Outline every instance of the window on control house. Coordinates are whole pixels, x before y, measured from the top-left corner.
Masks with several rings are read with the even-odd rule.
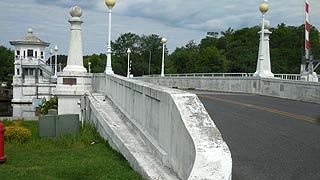
[[[33,50],[32,49],[28,49],[27,52],[27,57],[33,57]]]

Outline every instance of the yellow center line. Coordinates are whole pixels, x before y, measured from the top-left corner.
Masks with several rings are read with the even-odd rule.
[[[239,105],[247,107],[254,109],[265,111],[290,117],[297,119],[306,121],[314,123],[320,123],[320,121],[317,119],[300,115],[283,111],[278,110],[265,107],[249,104],[243,103],[236,101],[229,100],[216,97],[205,95],[197,95],[200,97],[206,98],[228,103],[233,104]]]

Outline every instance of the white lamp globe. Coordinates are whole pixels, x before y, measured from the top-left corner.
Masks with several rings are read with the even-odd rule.
[[[161,40],[162,43],[166,43],[167,41],[167,39],[163,37]]]
[[[57,51],[59,50],[57,44],[54,49],[54,51],[58,52]]]
[[[105,0],[105,3],[108,8],[113,8],[116,3],[116,0]]]

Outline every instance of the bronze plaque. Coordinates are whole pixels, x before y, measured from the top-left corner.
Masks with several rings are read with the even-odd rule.
[[[63,78],[63,84],[68,85],[76,85],[77,83],[77,79],[75,78]]]

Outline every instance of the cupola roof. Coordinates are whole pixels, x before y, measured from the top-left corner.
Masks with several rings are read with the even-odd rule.
[[[11,41],[10,42],[11,45],[39,45],[48,46],[51,44],[47,42],[45,42],[43,41],[34,35],[32,29],[28,29],[28,32],[26,36],[19,40]]]

